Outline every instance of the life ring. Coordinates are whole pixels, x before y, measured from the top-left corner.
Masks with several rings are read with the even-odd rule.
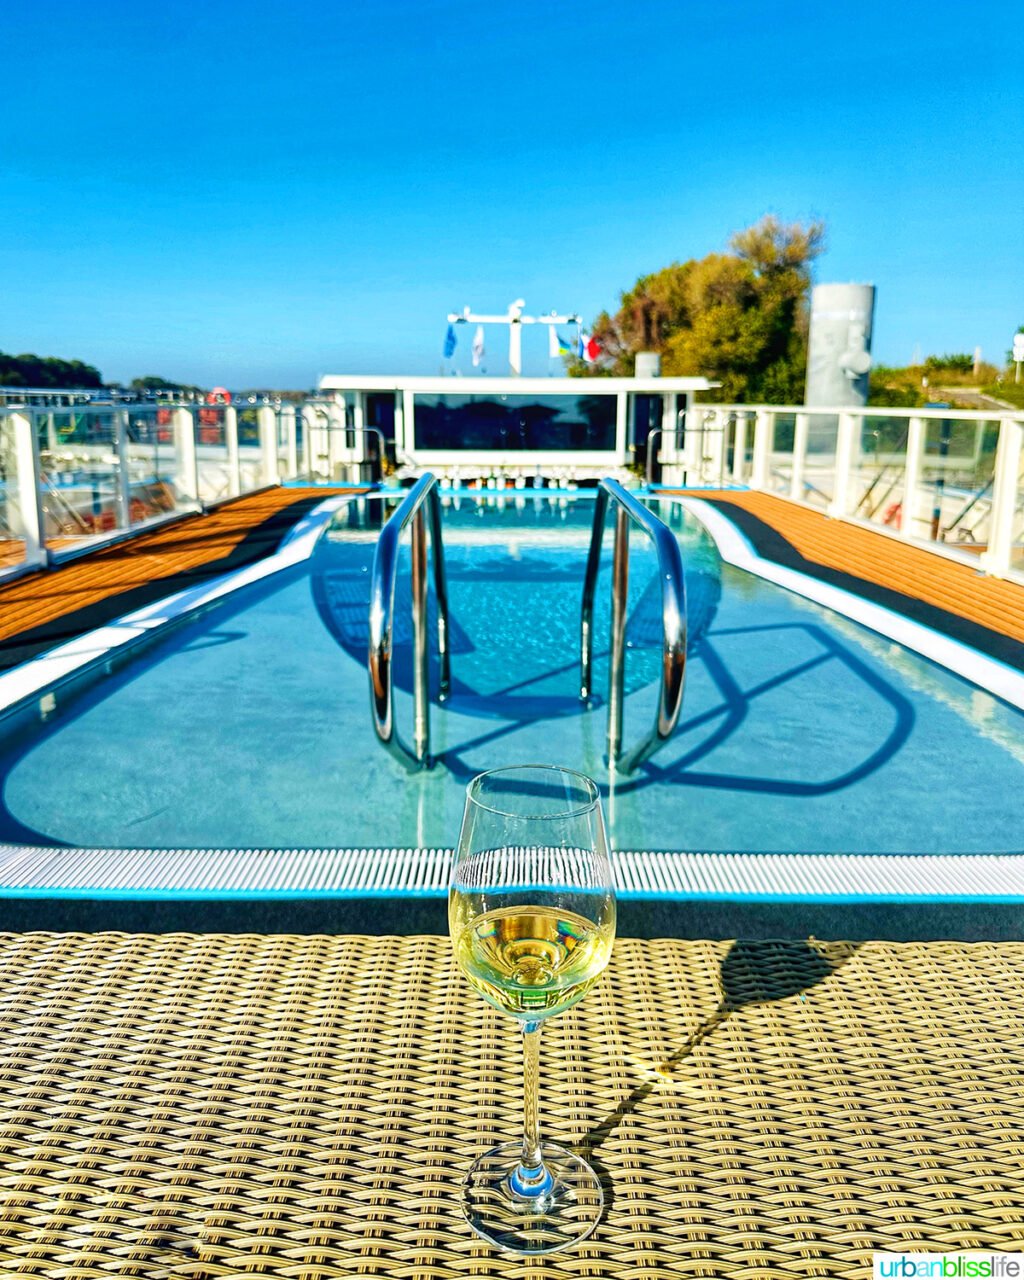
[[[883,516],[883,524],[887,526],[892,525],[898,530],[901,528],[902,504],[899,500],[888,506]]]

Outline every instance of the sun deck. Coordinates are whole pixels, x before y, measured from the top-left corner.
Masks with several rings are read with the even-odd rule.
[[[35,572],[0,587],[0,669],[8,668],[43,650],[197,581],[238,568],[272,552],[286,533],[316,502],[349,489],[318,487],[275,487],[83,556],[58,568]],[[979,573],[969,565],[850,522],[832,519],[787,500],[760,492],[731,490],[726,493],[699,491],[739,527],[765,558],[834,583],[954,637],[1010,665],[1024,668],[1024,584]]]
[[[1013,666],[1024,667],[1024,584],[980,573],[972,564],[848,521],[833,519],[785,498],[754,491],[731,491],[719,494],[702,491],[701,497],[716,504],[743,531],[762,557],[845,588],[936,629]]]
[[[7,669],[55,645],[76,637],[157,599],[198,582],[241,567],[273,552],[287,532],[310,508],[331,495],[348,491],[343,488],[297,488],[277,486],[221,505],[207,513],[186,518],[152,532],[142,533],[48,570],[35,571],[0,587],[0,670]]]

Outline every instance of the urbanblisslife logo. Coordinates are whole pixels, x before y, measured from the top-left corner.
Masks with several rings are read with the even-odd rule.
[[[873,1280],[1003,1280],[1024,1280],[1024,1253],[994,1253],[978,1251],[952,1253],[874,1253]]]

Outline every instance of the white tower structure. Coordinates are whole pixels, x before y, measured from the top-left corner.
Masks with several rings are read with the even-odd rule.
[[[872,284],[819,284],[812,289],[805,401],[806,406],[863,406],[867,401],[875,288]]]

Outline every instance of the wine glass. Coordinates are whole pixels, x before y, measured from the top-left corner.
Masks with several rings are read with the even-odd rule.
[[[449,898],[449,926],[457,960],[472,986],[493,1005],[520,1022],[524,1053],[524,1123],[522,1141],[505,1143],[485,1153],[471,1167],[463,1191],[463,1207],[472,1229],[498,1247],[524,1254],[550,1253],[587,1238],[600,1220],[604,1198],[598,1177],[584,1160],[558,1145],[539,1140],[538,1056],[541,1022],[578,1002],[597,981],[611,954],[616,912],[612,873],[598,788],[583,774],[551,766],[517,766],[483,773],[469,783],[462,826],[453,866]]]

